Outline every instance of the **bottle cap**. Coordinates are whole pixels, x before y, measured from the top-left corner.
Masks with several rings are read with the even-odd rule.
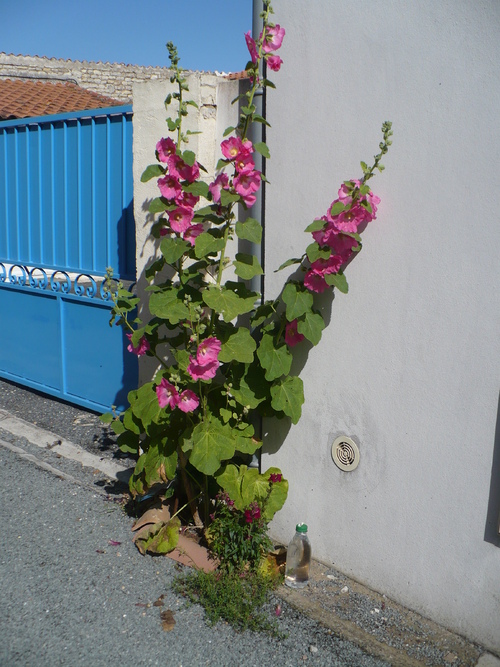
[[[308,529],[308,527],[307,525],[303,523],[300,523],[296,525],[296,532],[302,533],[306,533]]]

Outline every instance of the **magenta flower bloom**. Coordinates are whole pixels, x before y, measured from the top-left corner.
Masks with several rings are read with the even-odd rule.
[[[156,150],[158,154],[158,158],[162,163],[166,163],[169,155],[175,154],[176,150],[176,145],[171,138],[162,138],[157,142],[156,146]]]
[[[215,203],[219,203],[221,195],[221,190],[227,188],[229,181],[228,175],[223,172],[217,176],[214,182],[209,185],[209,190]]]
[[[192,208],[196,205],[200,198],[200,197],[188,192],[181,191],[179,195],[175,198],[175,202],[177,205]]]
[[[213,361],[206,364],[199,364],[197,360],[192,356],[190,356],[190,362],[187,368],[187,372],[191,375],[192,379],[196,381],[199,380],[206,380],[213,379],[215,376],[220,363],[218,360]]]
[[[177,390],[173,384],[169,383],[164,377],[159,386],[156,387],[156,392],[159,404],[161,409],[168,406],[173,409],[178,405],[180,398]]]
[[[193,391],[189,390],[185,390],[180,394],[179,401],[177,406],[182,412],[186,413],[193,412],[199,405],[199,399]]]
[[[250,154],[245,155],[243,154],[235,159],[234,164],[236,171],[240,173],[245,173],[253,171],[255,167],[254,160]]]
[[[252,37],[251,35],[251,31],[248,31],[245,35],[246,44],[250,54],[252,62],[256,63],[258,58],[258,54],[255,41]]]
[[[167,161],[169,172],[180,180],[184,180],[190,183],[195,181],[199,176],[199,167],[196,160],[192,166],[188,165],[178,154],[173,154],[167,157]]]
[[[221,142],[221,151],[225,158],[229,160],[232,160],[251,154],[254,150],[252,142],[248,140],[242,141],[240,137],[236,136],[233,136]]]
[[[200,366],[206,365],[218,360],[218,356],[221,349],[221,341],[214,337],[210,337],[203,340],[198,347],[196,355],[196,360]]]
[[[298,332],[297,325],[298,325],[296,318],[292,322],[288,322],[285,329],[285,342],[289,347],[293,347],[299,343],[304,340],[304,336]],[[272,479],[271,479],[271,481],[277,481]],[[273,475],[270,476],[273,477]]]
[[[134,347],[131,341],[130,343],[127,348],[128,351],[138,356],[142,356],[146,354],[150,347],[148,340],[143,336],[142,336],[137,347]],[[130,333],[125,335],[131,340],[133,334]]]
[[[304,284],[306,288],[310,291],[318,293],[322,293],[329,287],[325,280],[323,272],[318,270],[311,269],[306,272],[304,279]]]
[[[182,189],[180,184],[177,178],[168,174],[158,179],[157,183],[160,190],[162,196],[170,200],[175,199],[182,194]]]
[[[263,43],[262,47],[265,54],[275,50],[279,49],[281,47],[285,33],[285,29],[281,28],[279,24],[273,26],[267,26],[265,29],[265,35],[263,39]],[[261,32],[261,40],[263,36]]]
[[[279,57],[281,56],[274,55],[270,55],[266,57],[266,59],[267,63],[271,70],[276,71],[276,72],[280,70],[282,63],[283,65],[283,60]]]
[[[168,213],[169,222],[171,227],[174,232],[181,233],[185,232],[189,227],[194,216],[194,210],[191,208],[183,206],[179,206]]]
[[[272,473],[271,475],[270,473],[269,481],[272,483],[278,483],[282,481],[282,474],[280,473]]]
[[[250,524],[253,522],[253,518],[251,510],[247,509],[244,513],[246,523]]]
[[[196,239],[204,230],[202,223],[195,223],[197,224],[190,225],[187,230],[183,234],[183,239],[189,242],[194,247]]]
[[[261,173],[255,170],[254,171],[238,173],[233,182],[236,193],[244,198],[254,194],[260,188]]]

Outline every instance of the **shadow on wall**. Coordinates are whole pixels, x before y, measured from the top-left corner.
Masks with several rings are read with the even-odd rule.
[[[488,507],[485,528],[484,540],[496,546],[500,547],[500,450],[500,394],[499,397],[493,453],[493,456]]]

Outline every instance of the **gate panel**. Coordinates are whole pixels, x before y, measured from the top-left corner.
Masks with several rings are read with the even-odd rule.
[[[127,406],[127,391],[137,386],[137,358],[127,351],[128,341],[120,327],[108,325],[112,303],[102,286],[107,266],[113,268],[115,278],[127,281],[135,280],[135,226],[133,216],[132,137],[132,108],[128,106],[12,121],[0,122],[0,318],[0,376],[93,409],[103,411],[115,404],[120,410]]]

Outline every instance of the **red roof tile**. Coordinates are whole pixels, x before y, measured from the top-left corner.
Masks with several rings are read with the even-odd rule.
[[[7,79],[0,80],[0,120],[23,118],[116,106],[124,104],[115,99],[101,95],[71,83],[57,83],[37,81],[19,81]]]

